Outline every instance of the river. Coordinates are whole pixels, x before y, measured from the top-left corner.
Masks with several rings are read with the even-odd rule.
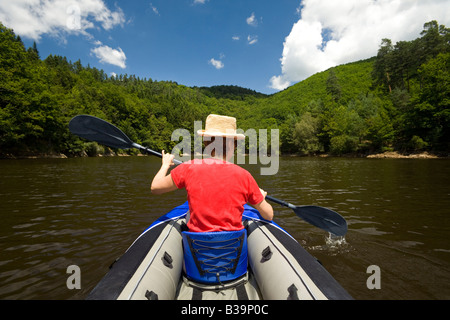
[[[278,175],[261,177],[258,165],[244,165],[255,177],[260,186],[274,196],[297,205],[316,205],[331,208],[347,218],[349,230],[344,239],[330,239],[327,233],[302,221],[290,209],[274,204],[275,220],[324,265],[327,269],[355,299],[377,299],[400,300],[410,299],[433,300],[450,299],[450,185],[450,161],[446,159],[374,159],[281,157]],[[84,299],[108,270],[109,265],[124,252],[137,236],[159,216],[185,201],[185,191],[181,190],[162,196],[151,195],[149,189],[151,179],[159,168],[160,159],[152,157],[103,157],[97,158],[0,160],[0,299],[51,299]],[[79,266],[81,273],[81,288],[69,290],[66,283],[69,276],[66,269],[72,265]],[[379,267],[379,288],[368,289],[368,280],[372,275],[370,266]]]

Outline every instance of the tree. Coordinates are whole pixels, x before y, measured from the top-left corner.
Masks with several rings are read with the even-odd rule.
[[[312,154],[323,151],[323,146],[320,144],[318,136],[319,130],[319,119],[312,117],[311,112],[307,112],[301,117],[300,121],[295,124],[294,134],[294,143],[302,153],[307,154]]]
[[[445,27],[444,25],[439,25],[437,21],[433,20],[424,24],[424,28],[421,34],[420,40],[422,43],[420,55],[421,57],[420,65],[424,63],[431,58],[435,57],[440,53],[444,53],[449,52],[450,48],[450,44],[449,40],[450,34],[450,29]]]
[[[332,99],[336,102],[338,102],[341,98],[342,94],[341,90],[341,86],[339,85],[339,81],[333,69],[329,70],[329,75],[326,82],[326,90],[329,95],[331,95]]]
[[[367,131],[366,138],[370,141],[372,148],[376,151],[385,151],[392,144],[394,137],[394,128],[391,122],[391,120],[388,114],[384,108],[380,108],[377,113],[377,114],[371,117],[366,120],[367,127]]]
[[[355,110],[352,110],[341,105],[333,109],[329,118],[325,122],[323,130],[330,139],[330,150],[332,153],[339,154],[353,152],[357,151],[359,143],[362,139],[364,128],[364,122]]]
[[[373,76],[377,82],[389,88],[389,92],[393,91],[392,90],[390,76],[391,70],[390,70],[393,48],[392,42],[390,39],[384,38],[381,43],[380,48],[377,54],[377,58],[374,64]]]
[[[40,58],[39,51],[38,51],[36,42],[34,40],[33,45],[33,47],[31,47],[27,50],[29,54],[31,59],[35,60],[39,60]]]
[[[422,89],[419,94],[416,105],[414,107],[412,114],[417,125],[415,132],[419,134],[425,141],[433,143],[439,149],[443,150],[448,149],[450,141],[450,53],[441,53],[435,58],[431,59],[420,67],[419,72],[422,79]]]

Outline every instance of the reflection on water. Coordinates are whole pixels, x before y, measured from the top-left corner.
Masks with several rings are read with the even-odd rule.
[[[450,299],[450,245],[447,238],[450,230],[450,190],[448,183],[450,168],[448,160],[329,159],[284,157],[280,162],[280,170],[276,176],[259,176],[259,165],[244,165],[255,177],[261,187],[276,197],[297,205],[315,205],[327,207],[341,213],[348,220],[349,230],[345,238],[332,238],[328,234],[302,221],[289,209],[274,204],[277,222],[290,233],[310,252],[319,259],[326,268],[356,299]],[[140,233],[159,216],[185,201],[186,197],[184,190],[161,196],[152,196],[149,191],[150,181],[159,168],[160,160],[152,157],[116,157],[112,158],[11,160],[0,161],[0,252],[0,299],[83,299],[107,271],[110,264],[121,255]],[[81,270],[82,290],[70,290],[66,288],[67,267],[71,265],[78,265]],[[371,265],[380,266],[382,281],[380,290],[370,290],[366,288],[367,268]]]

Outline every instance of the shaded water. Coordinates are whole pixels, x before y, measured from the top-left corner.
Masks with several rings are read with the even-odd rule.
[[[349,231],[344,239],[333,239],[326,233],[302,221],[289,209],[273,204],[276,211],[275,221],[283,227],[311,253],[320,260],[325,267],[355,299],[450,299],[450,188],[448,182],[450,174],[450,160],[438,160],[310,158],[283,157],[280,162],[280,170],[276,176],[259,176],[259,166],[244,165],[255,177],[261,187],[276,197],[298,205],[310,204],[328,207],[342,214],[348,221]],[[184,190],[161,196],[152,196],[149,191],[150,181],[159,168],[160,160],[152,157],[114,157],[108,158],[9,160],[0,161],[0,299],[83,299],[105,274],[110,264],[119,257],[145,228],[161,215],[185,201],[186,196]],[[66,283],[69,276],[66,272],[69,265],[78,265],[81,271],[81,289],[68,290]],[[368,290],[366,283],[370,275],[366,269],[372,265],[379,265],[381,289]]]

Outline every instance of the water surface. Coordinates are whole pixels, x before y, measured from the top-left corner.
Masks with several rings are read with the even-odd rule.
[[[280,170],[276,176],[261,176],[258,165],[244,165],[255,177],[260,186],[274,196],[297,205],[317,205],[331,208],[344,216],[348,221],[349,229],[345,239],[330,239],[327,233],[302,221],[289,209],[274,204],[276,222],[288,231],[312,254],[320,260],[325,267],[355,299],[450,299],[450,213],[449,160],[435,159],[364,159],[283,157],[280,162]],[[151,195],[149,189],[150,181],[159,168],[160,160],[152,157],[107,157],[101,158],[9,160],[0,161],[0,299],[83,299],[105,274],[110,264],[121,255],[141,232],[161,215],[185,201],[186,195],[184,190],[161,196]],[[79,265],[81,272],[81,290],[69,290],[65,284],[69,276],[66,272],[69,265]],[[380,266],[381,273],[381,289],[368,290],[366,283],[368,277],[367,268],[372,265]]]

